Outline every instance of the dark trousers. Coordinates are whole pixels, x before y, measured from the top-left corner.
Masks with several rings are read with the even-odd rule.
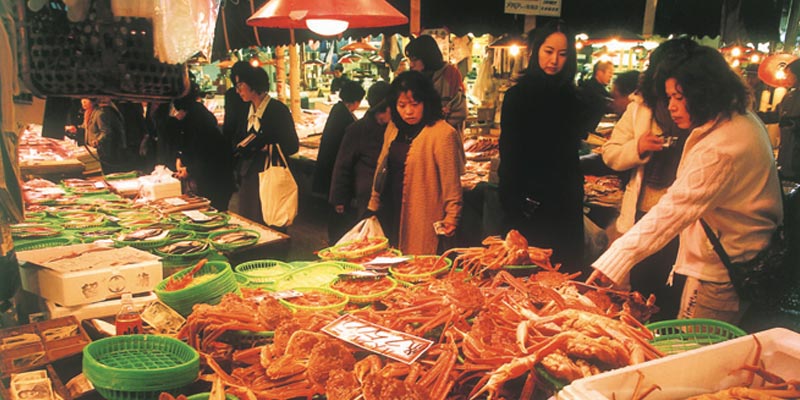
[[[673,278],[673,285],[669,287],[666,283],[675,261],[680,240],[676,237],[660,250],[636,265],[630,272],[630,282],[633,291],[639,292],[646,297],[653,293],[656,298],[656,304],[660,310],[652,316],[651,322],[662,320],[676,319],[679,311],[682,292],[687,277],[675,274]],[[637,221],[645,214],[637,213]]]

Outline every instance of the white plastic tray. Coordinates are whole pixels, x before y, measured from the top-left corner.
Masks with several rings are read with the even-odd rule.
[[[638,370],[645,376],[641,387],[657,384],[662,388],[648,395],[646,400],[662,400],[681,399],[698,394],[714,392],[742,384],[748,375],[742,371],[736,372],[739,367],[751,363],[756,351],[756,343],[752,336],[758,337],[762,347],[761,356],[765,369],[785,379],[800,379],[800,334],[783,328],[775,328],[754,334],[640,364],[619,369],[574,381],[556,395],[556,399],[563,400],[611,399],[624,400],[630,399],[639,377]]]

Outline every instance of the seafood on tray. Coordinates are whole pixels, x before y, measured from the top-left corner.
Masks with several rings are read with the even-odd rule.
[[[226,232],[213,235],[210,239],[213,243],[230,246],[241,246],[253,244],[260,238],[260,234],[258,232],[249,230],[238,230],[234,231]]]
[[[204,252],[209,248],[209,244],[205,241],[201,240],[183,240],[165,245],[156,249],[159,253],[170,255],[189,255]]]
[[[42,223],[19,223],[11,226],[11,233],[13,237],[21,239],[26,238],[38,238],[55,236],[60,234],[62,230],[60,227]]]
[[[486,271],[499,269],[509,265],[524,265],[535,264],[546,270],[557,270],[558,266],[551,266],[550,259],[553,249],[544,249],[528,245],[527,239],[517,231],[512,229],[507,234],[504,240],[497,236],[490,236],[481,243],[489,248],[478,247],[468,248],[454,248],[445,252],[441,257],[446,257],[454,253],[458,253],[453,263],[453,269],[461,268],[468,273],[474,275],[479,275]]]
[[[130,242],[135,241],[156,241],[166,239],[169,233],[169,230],[162,229],[158,228],[145,228],[121,233],[117,238],[118,241]]]

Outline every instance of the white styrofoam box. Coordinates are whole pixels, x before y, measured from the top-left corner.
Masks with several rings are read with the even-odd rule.
[[[19,252],[17,255],[20,262],[20,272],[23,289],[62,306],[73,306],[92,303],[118,297],[124,292],[139,293],[151,291],[163,278],[163,267],[159,258],[152,254],[131,247],[113,248],[103,248],[97,244],[80,244]]]
[[[141,197],[151,201],[157,200],[163,198],[180,196],[182,193],[181,184],[180,180],[170,177],[159,176],[158,178],[150,176],[144,176],[139,178],[141,183],[140,192]]]
[[[760,358],[766,370],[787,380],[800,378],[800,334],[783,328],[775,328],[742,337],[635,365],[576,380],[555,395],[558,400],[587,400],[630,399],[639,378],[639,372],[643,373],[642,389],[656,383],[662,390],[656,390],[647,396],[647,400],[662,400],[683,399],[687,397],[705,393],[711,393],[731,387],[741,385],[748,376],[744,371],[736,371],[746,364],[752,364],[757,346],[753,336],[757,337],[762,347]]]
[[[45,305],[50,319],[53,319],[65,316],[74,316],[79,320],[110,317],[115,315],[120,311],[121,305],[121,298],[116,298],[108,300],[82,305],[73,306],[69,307],[61,306],[51,301],[45,301]],[[134,305],[137,309],[141,310],[149,303],[157,300],[157,296],[152,292],[147,292],[132,296]]]

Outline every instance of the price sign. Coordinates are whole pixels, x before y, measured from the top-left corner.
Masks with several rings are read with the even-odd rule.
[[[172,197],[174,198],[167,198],[163,200],[166,203],[173,206],[180,206],[188,204],[186,201],[181,198],[177,197]]]
[[[195,210],[190,210],[192,211],[183,211],[182,213],[193,221],[199,223],[203,222],[207,222],[213,219],[213,217],[207,215],[199,211]]]
[[[561,14],[561,0],[505,0],[505,13],[510,14],[538,15],[544,16],[559,17]]]
[[[408,334],[404,332],[393,330],[347,314],[335,320],[323,327],[322,331],[354,345],[362,348],[407,364],[411,364],[433,345],[433,341]]]
[[[398,264],[406,261],[410,259],[410,257],[377,257],[372,260],[368,262],[364,263],[364,265],[379,265]]]

